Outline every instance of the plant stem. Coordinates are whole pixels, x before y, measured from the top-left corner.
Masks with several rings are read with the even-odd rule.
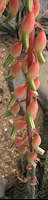
[[[24,102],[26,102],[26,99],[22,99],[24,100],[19,101],[19,105],[20,104]]]
[[[32,137],[30,129],[27,124],[27,130],[29,141],[30,150],[32,153]],[[26,105],[26,109],[29,104],[30,104],[31,100],[31,94],[29,89],[28,87],[27,92]]]
[[[32,186],[31,187],[28,181],[28,199],[36,199],[35,196],[35,186],[34,185]],[[35,175],[36,177],[36,169],[33,167],[32,166],[31,177],[33,179]],[[28,177],[30,177],[29,170],[27,173]]]
[[[35,22],[35,27],[38,26],[43,32],[43,27],[42,26],[39,22]]]
[[[35,186],[30,186],[29,181],[27,185],[28,191],[28,198],[33,199],[35,199]],[[29,141],[30,152],[32,152],[33,148],[32,147],[32,139],[31,128],[28,127],[28,124],[27,126],[27,130]],[[27,92],[26,105],[26,109],[29,104],[30,104],[32,95],[30,92],[29,88],[28,87]],[[32,180],[36,174],[36,170],[33,166],[31,172],[30,170],[31,174]],[[28,170],[27,173],[27,177],[30,177],[30,174]]]

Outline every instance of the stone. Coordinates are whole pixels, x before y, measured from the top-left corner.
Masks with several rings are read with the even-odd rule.
[[[48,103],[48,51],[46,50],[44,51],[44,55],[46,62],[44,64],[40,64],[40,72],[39,76],[40,82],[40,87],[38,91],[39,93],[39,98],[38,98],[40,102],[44,109],[45,111]]]
[[[2,178],[2,176],[0,176],[0,198],[3,198],[5,193],[5,184]]]

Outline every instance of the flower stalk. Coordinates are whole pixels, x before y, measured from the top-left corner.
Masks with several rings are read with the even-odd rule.
[[[23,157],[26,155],[24,154],[30,155],[30,158],[29,155],[27,161],[28,163],[28,167],[30,163],[31,165],[31,172],[32,172],[30,177],[27,180],[27,177],[24,177],[24,179],[18,175],[19,180],[24,183],[28,181],[31,186],[37,184],[37,180],[35,174],[32,170],[32,169],[36,168],[37,164],[36,161],[39,160],[37,156],[38,154],[42,155],[44,154],[44,150],[40,148],[41,141],[41,137],[40,136],[35,130],[35,122],[38,110],[38,103],[37,99],[38,95],[38,89],[40,85],[39,76],[39,68],[40,68],[39,64],[39,60],[44,63],[45,61],[45,60],[42,53],[43,53],[43,51],[46,46],[46,36],[44,32],[43,28],[40,23],[36,21],[36,17],[38,16],[40,9],[40,4],[39,0],[25,0],[24,2],[23,0],[26,10],[27,10],[26,15],[20,25],[18,33],[19,35],[19,40],[11,47],[9,55],[5,63],[6,67],[7,66],[14,60],[16,61],[10,68],[10,79],[12,75],[15,79],[18,76],[21,71],[22,71],[25,77],[26,83],[22,84],[14,89],[14,93],[12,94],[10,102],[9,101],[9,106],[12,112],[12,114],[16,113],[16,114],[14,118],[14,128],[12,134],[14,137],[14,132],[17,131],[17,132],[22,131],[24,132],[24,129],[26,129],[26,135],[25,139],[22,133],[22,135],[23,139],[20,138],[18,134],[18,140],[16,137],[16,143],[18,150],[20,157],[21,155],[22,163],[22,169],[24,169],[23,164]],[[9,0],[9,9],[12,16],[13,17],[15,16],[19,9],[19,0]],[[19,116],[20,104],[25,102],[26,106],[26,111],[24,116]],[[36,38],[35,37],[35,29],[37,25],[41,30],[38,34]],[[25,54],[23,57],[23,59],[20,59],[21,54],[22,56],[23,51],[24,49]],[[0,8],[0,13],[4,11],[5,7],[1,11],[2,2]],[[6,3],[6,0],[3,0],[3,3]],[[33,173],[33,178],[32,180],[31,178],[32,174]],[[24,98],[24,95],[26,95],[26,98]],[[27,172],[28,174],[28,170],[27,168]],[[19,62],[18,60],[19,58]]]

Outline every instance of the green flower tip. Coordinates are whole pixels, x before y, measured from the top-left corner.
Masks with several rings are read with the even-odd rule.
[[[34,121],[32,116],[27,113],[26,115],[27,117],[27,122],[30,128],[35,129],[35,126]]]
[[[31,12],[32,10],[32,0],[26,0],[26,7],[27,11]]]
[[[29,47],[29,34],[28,33],[23,31],[22,37],[23,45],[27,50]]]

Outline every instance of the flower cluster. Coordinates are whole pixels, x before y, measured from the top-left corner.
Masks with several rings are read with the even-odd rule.
[[[26,15],[21,23],[19,30],[19,41],[18,41],[14,44],[10,50],[10,56],[17,60],[16,61],[10,68],[10,76],[13,76],[11,77],[16,78],[19,74],[21,70],[24,74],[26,81],[26,83],[22,84],[14,89],[14,97],[13,95],[14,101],[12,101],[11,107],[10,109],[12,114],[14,114],[15,112],[14,126],[16,129],[16,131],[24,130],[26,128],[27,131],[26,136],[22,137],[16,137],[16,144],[18,148],[19,153],[22,155],[26,153],[27,153],[27,156],[28,164],[26,168],[27,170],[31,170],[34,166],[36,169],[37,161],[39,161],[38,154],[42,155],[44,154],[44,150],[39,147],[41,143],[41,138],[39,134],[35,131],[35,121],[38,110],[38,103],[37,101],[38,93],[37,91],[40,85],[39,76],[39,70],[40,66],[39,65],[39,61],[43,62],[41,63],[45,62],[45,60],[42,53],[46,45],[46,36],[44,31],[41,25],[36,21],[36,17],[38,16],[40,9],[40,4],[39,0],[24,0],[23,3],[25,5],[26,9],[27,10]],[[19,9],[19,5],[20,1],[18,0],[10,0],[9,3],[9,10],[13,18],[13,16],[15,16]],[[20,105],[23,101],[24,102],[26,103],[26,111],[25,116],[17,116],[20,110]],[[18,178],[22,181],[27,182],[29,179],[30,184],[32,185],[36,185],[37,181],[36,176],[32,181],[31,178],[24,178],[24,180],[20,178]],[[0,1],[0,13],[4,11],[6,4],[7,1],[5,0]],[[40,31],[36,37],[35,36],[35,30],[37,26],[40,28]],[[26,95],[26,99],[21,99],[19,102],[19,99],[24,97],[25,93]],[[23,57],[21,56],[23,51],[24,48],[24,52],[25,52]],[[4,10],[3,8],[4,6]],[[19,57],[19,61],[18,59]]]

